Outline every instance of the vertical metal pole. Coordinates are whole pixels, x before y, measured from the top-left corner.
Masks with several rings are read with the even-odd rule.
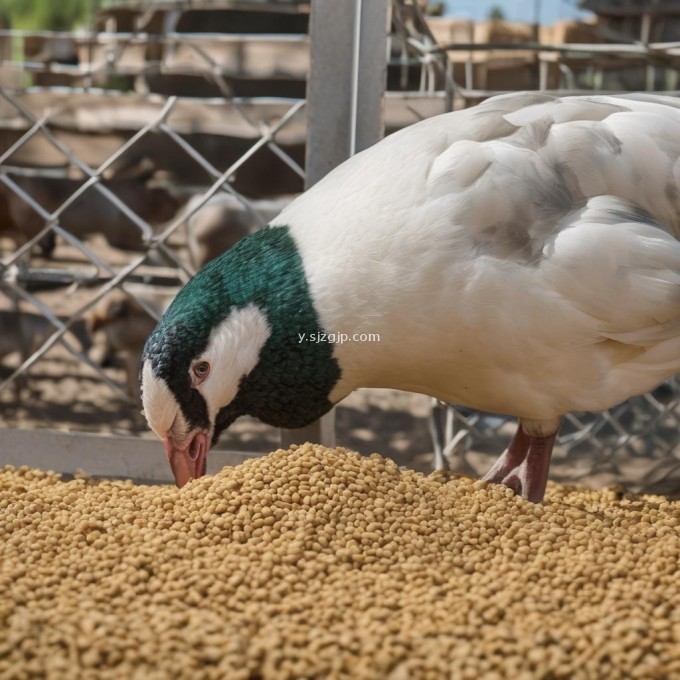
[[[308,131],[306,157],[307,189],[351,155],[352,121],[356,114],[356,152],[367,148],[382,138],[384,131],[383,97],[386,77],[388,1],[382,0],[313,0],[311,8],[311,69],[307,89],[307,111]],[[358,27],[359,33],[355,41],[355,31]]]
[[[642,14],[641,23],[641,40],[644,45],[648,45],[650,41],[651,33],[652,16],[649,12]],[[645,66],[645,88],[647,91],[651,91],[655,89],[655,69],[652,64],[646,63]]]
[[[306,188],[310,187],[353,154],[369,147],[381,139],[384,133],[384,93],[386,84],[389,7],[389,0],[312,0],[310,23],[311,49],[311,67],[307,85],[307,105]],[[310,441],[331,446],[335,444],[335,418],[333,412],[305,428],[281,431],[281,446]]]
[[[467,59],[465,63],[465,88],[468,93],[473,89],[474,85],[473,81],[474,73],[474,51],[469,51]],[[475,31],[474,33],[475,23],[471,20],[468,25],[468,40],[470,44],[475,44]],[[465,105],[467,108],[467,99]]]
[[[540,57],[540,53],[538,53],[539,67],[539,91],[547,90],[548,86],[549,64],[550,63]]]

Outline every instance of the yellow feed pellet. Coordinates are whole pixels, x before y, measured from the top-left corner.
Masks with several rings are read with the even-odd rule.
[[[323,678],[394,680],[529,678],[680,678],[680,504],[657,497],[622,498],[613,491],[589,491],[549,485],[544,506],[517,499],[508,488],[460,477],[402,471],[389,459],[308,445],[270,454],[190,483],[184,489],[81,478],[66,482],[51,473],[7,467],[0,473],[0,678],[99,679],[211,678],[253,680]]]

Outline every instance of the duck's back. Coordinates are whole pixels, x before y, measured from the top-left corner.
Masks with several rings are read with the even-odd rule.
[[[353,232],[364,234],[367,225],[381,237],[395,233],[395,219],[401,212],[437,215],[444,208],[451,223],[464,225],[474,237],[488,241],[493,232],[512,231],[519,238],[540,234],[540,225],[583,205],[588,197],[614,195],[631,202],[680,237],[680,99],[642,94],[558,98],[534,92],[496,96],[473,108],[437,116],[401,130],[344,163],[286,209],[276,222],[292,225],[301,239],[306,228],[322,233]],[[410,227],[421,229],[420,221]],[[376,221],[376,216],[389,219]]]
[[[374,366],[412,364],[423,386],[404,376],[402,388],[424,388],[441,374],[441,386],[451,383],[451,375],[486,373],[488,386],[467,402],[483,409],[492,392],[504,394],[486,408],[499,410],[509,398],[500,384],[515,371],[518,383],[540,383],[541,374],[567,395],[561,408],[598,408],[601,401],[624,398],[630,373],[615,373],[642,361],[642,382],[653,383],[661,373],[680,369],[680,244],[680,103],[673,98],[639,95],[556,98],[541,94],[514,94],[491,98],[478,107],[429,119],[399,132],[346,162],[285,210],[275,223],[289,225],[303,257],[307,277],[325,328],[347,327],[381,332],[384,339],[370,358]],[[583,382],[589,372],[584,391],[592,393],[592,404],[584,396],[570,402],[570,380]],[[465,393],[455,389],[444,395],[438,387],[428,391],[465,404]],[[352,347],[337,351],[350,364],[361,359]],[[442,368],[447,348],[455,350],[461,358]],[[613,384],[602,388],[607,398],[599,397],[595,385],[606,378]],[[655,353],[663,370],[648,370]],[[428,379],[426,364],[439,362]],[[395,325],[403,335],[394,338]],[[357,366],[357,376],[368,369]]]

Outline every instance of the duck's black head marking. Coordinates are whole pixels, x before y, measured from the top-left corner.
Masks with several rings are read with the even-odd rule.
[[[183,287],[148,340],[144,351],[143,362],[149,362],[154,376],[166,383],[187,422],[194,428],[213,429],[215,440],[220,432],[238,417],[247,414],[277,427],[296,428],[312,422],[332,407],[328,397],[341,374],[330,343],[300,343],[300,335],[322,332],[296,244],[286,227],[268,227],[238,242],[233,248],[211,262]],[[258,310],[268,329],[254,367],[246,374],[228,375],[239,362],[222,352],[220,358],[223,374],[215,377],[234,384],[236,393],[228,404],[210,404],[202,392],[192,386],[190,372],[191,364],[205,353],[213,351],[214,331],[222,325],[227,327],[228,341],[224,346],[237,353],[264,335],[236,319],[234,312],[247,309]],[[209,422],[214,411],[214,423]]]

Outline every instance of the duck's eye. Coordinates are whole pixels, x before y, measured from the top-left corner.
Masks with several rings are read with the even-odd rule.
[[[193,367],[193,372],[198,382],[202,382],[208,375],[210,371],[210,364],[206,361],[201,361],[196,363]]]

